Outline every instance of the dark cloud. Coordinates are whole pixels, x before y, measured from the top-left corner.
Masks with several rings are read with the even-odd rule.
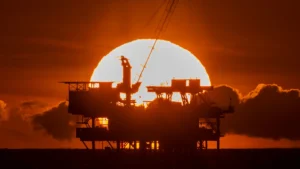
[[[35,101],[25,101],[15,106],[9,107],[7,105],[4,101],[0,100],[0,120],[1,118],[3,122],[8,123],[14,122],[16,121],[20,122],[21,121],[25,121],[27,116],[29,115],[30,116],[37,113],[41,108],[45,108],[45,106],[43,106],[47,104],[41,102]]]
[[[1,117],[0,122],[0,148],[44,148],[73,147],[77,147],[82,144],[78,144],[77,139],[71,142],[67,141],[74,138],[74,128],[66,127],[69,123],[68,118],[65,118],[67,114],[66,105],[62,103],[55,107],[50,110],[47,103],[41,101],[33,100],[25,101],[15,105],[0,100],[0,113]],[[54,129],[53,125],[57,125],[58,127]],[[44,131],[46,131],[46,136]]]
[[[293,140],[300,140],[300,134],[296,132],[297,130],[297,121],[300,117],[300,103],[299,90],[294,89],[292,90],[283,90],[280,86],[273,84],[260,84],[255,89],[245,96],[242,95],[238,90],[226,85],[217,86],[214,90],[209,93],[209,98],[216,103],[216,105],[224,109],[228,107],[231,98],[231,103],[235,108],[234,114],[229,115],[222,119],[222,131],[225,133],[230,133],[246,135],[256,137],[275,139],[281,139],[281,138]],[[35,129],[40,130],[40,129],[44,130],[55,139],[60,140],[70,139],[74,136],[75,126],[71,124],[75,121],[74,116],[68,114],[66,102],[62,102],[57,106],[41,114],[33,115],[33,122]]]
[[[283,89],[279,86],[274,84],[260,84],[252,91],[247,95],[243,97],[240,97],[240,103],[236,102],[235,103],[236,110],[234,114],[228,116],[223,119],[222,124],[222,129],[225,133],[229,133],[242,134],[255,137],[269,138],[274,139],[279,139],[283,138],[293,140],[300,140],[300,133],[296,131],[300,129],[297,124],[300,117],[300,91],[295,89],[287,90]],[[226,97],[226,95],[237,96],[239,95],[237,91],[228,86],[221,86],[217,87],[215,92],[218,93],[218,97],[215,98],[220,100],[220,97]],[[222,101],[226,101],[225,99]]]
[[[215,86],[214,90],[213,90],[208,93],[209,95],[209,97],[216,105],[217,106],[223,109],[226,108],[228,108],[228,106],[230,103],[234,106],[238,105],[240,103],[242,96],[237,89],[235,89],[227,85],[221,85],[216,87]],[[230,100],[231,98],[231,102]]]
[[[45,113],[34,115],[32,118],[32,123],[34,127],[35,130],[45,130],[47,134],[51,135],[54,139],[61,140],[70,140],[74,137],[75,127],[73,124],[74,120],[74,116],[68,114],[68,106],[66,102],[61,102],[58,106],[44,112]]]
[[[29,118],[26,118],[29,116],[33,114],[38,112],[40,109],[36,108],[34,110],[30,110],[25,107],[27,107],[26,105],[30,102],[23,102],[17,105],[13,106],[8,104],[8,106],[2,101],[0,101],[0,109],[1,115],[5,114],[5,118],[2,118],[2,120],[0,123],[0,147],[10,147],[19,148],[24,147],[22,148],[29,147],[38,147],[39,143],[35,143],[41,141],[41,136],[38,132],[33,132],[32,126],[29,122]]]
[[[22,142],[26,142],[35,138],[40,135],[38,131],[46,131],[47,134],[55,139],[60,141],[67,140],[71,140],[74,136],[75,129],[74,125],[74,116],[68,114],[67,107],[67,103],[63,102],[56,106],[50,109],[47,103],[40,101],[34,100],[24,101],[17,105],[7,108],[6,103],[0,99],[0,117],[1,121],[0,124],[0,128],[1,138],[13,137],[13,138]]]
[[[31,120],[30,117],[35,115],[45,110],[46,109],[45,105],[47,104],[42,102],[36,101],[24,101],[17,105],[8,107],[3,110],[5,112],[6,118],[2,120],[1,126],[2,128],[6,128],[7,130],[11,131],[15,130],[15,133],[20,133],[23,131],[28,130],[26,131],[32,130],[32,127],[29,122]],[[4,102],[1,105],[7,106]]]

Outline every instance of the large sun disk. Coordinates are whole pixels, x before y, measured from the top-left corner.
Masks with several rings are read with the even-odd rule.
[[[133,95],[133,99],[135,99],[139,102],[146,101],[154,99],[155,95],[146,91],[146,86],[153,85],[159,86],[162,85],[170,85],[170,83],[173,78],[178,79],[201,79],[201,86],[210,86],[210,80],[205,68],[197,58],[189,51],[177,45],[165,40],[158,40],[158,41],[146,67],[142,75],[142,84],[139,91]],[[128,58],[132,68],[132,83],[136,82],[145,62],[147,57],[149,54],[154,41],[153,39],[140,39],[122,45],[116,48],[102,58],[98,65],[95,69],[91,78],[91,81],[113,81],[118,83],[122,81],[122,68],[120,58],[122,55]]]

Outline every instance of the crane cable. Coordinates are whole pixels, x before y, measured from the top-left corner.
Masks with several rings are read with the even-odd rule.
[[[158,7],[150,17],[149,19],[142,28],[141,34],[143,34],[143,33],[146,29],[146,27],[148,27],[160,11],[161,9],[165,4],[167,0],[163,0],[159,5]]]
[[[156,35],[155,40],[151,48],[149,55],[148,55],[144,65],[143,66],[142,70],[138,78],[137,82],[139,82],[145,69],[148,62],[153,51],[158,40],[159,39],[162,32],[167,22],[167,26],[169,23],[168,21],[171,19],[169,19],[173,14],[177,5],[179,0],[169,0],[167,6],[165,19],[164,17],[162,17],[162,21],[161,25],[159,24],[156,30],[157,31]],[[169,3],[170,5],[168,9],[168,7]]]

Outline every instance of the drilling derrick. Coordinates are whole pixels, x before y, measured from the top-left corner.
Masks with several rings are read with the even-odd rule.
[[[137,92],[141,84],[141,82],[138,82],[132,85],[131,82],[131,68],[132,68],[128,60],[128,59],[123,56],[121,56],[121,61],[123,69],[123,82],[119,84],[118,84],[117,88],[119,92],[124,93],[126,94],[125,105],[130,106],[133,101],[131,100],[131,96],[132,94]]]
[[[223,110],[213,105],[206,96],[205,93],[213,89],[213,86],[200,86],[200,79],[173,79],[170,86],[147,86],[148,92],[156,92],[157,98],[149,103],[148,107],[140,108],[133,105],[135,101],[131,99],[131,95],[137,92],[142,82],[131,83],[131,66],[127,58],[121,56],[121,64],[123,68],[123,80],[116,87],[112,87],[113,82],[63,82],[69,85],[69,105],[68,110],[70,114],[82,116],[82,120],[78,122],[79,126],[76,130],[76,137],[80,139],[86,146],[85,141],[91,141],[93,151],[95,148],[95,141],[107,142],[111,149],[123,150],[156,151],[165,151],[169,152],[178,151],[195,151],[207,148],[207,141],[217,141],[217,149],[219,149],[219,144],[221,135],[220,130],[220,119],[224,118],[225,114],[234,112],[231,105],[228,110]],[[182,101],[178,103],[172,101],[173,93],[180,93]],[[108,124],[106,126],[96,124],[98,118],[107,119]],[[125,98],[120,97],[121,92],[126,94]]]

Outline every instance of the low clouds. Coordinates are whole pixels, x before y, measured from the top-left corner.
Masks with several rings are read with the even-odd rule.
[[[4,114],[6,118],[2,118],[0,122],[0,148],[6,147],[13,148],[22,148],[43,147],[47,147],[44,142],[48,142],[48,144],[51,144],[48,137],[42,136],[39,132],[34,132],[31,124],[30,123],[30,118],[33,114],[42,112],[47,107],[43,107],[37,106],[34,102],[28,101],[24,102],[14,105],[0,101],[0,111],[1,117],[5,117],[2,115]],[[35,108],[33,109],[27,108],[29,104]]]
[[[68,106],[66,102],[62,102],[56,107],[54,107],[46,111],[41,114],[37,114],[32,117],[32,123],[34,127],[35,130],[42,130],[46,131],[47,134],[51,135],[54,139],[61,140],[70,140],[75,136],[74,134],[75,130],[75,126],[71,123],[74,122],[74,116],[68,113]]]
[[[70,140],[75,138],[75,128],[69,123],[71,116],[67,112],[67,105],[63,102],[57,106],[57,105],[52,108],[46,103],[42,101],[31,100],[22,102],[18,104],[14,105],[8,104],[0,100],[0,148],[4,147],[15,148],[35,148],[39,147],[43,148],[48,147],[62,147],[77,146],[77,142],[75,141],[75,145],[70,145],[70,142],[62,142],[65,141]]]
[[[275,84],[260,84],[252,91],[247,95],[243,97],[240,97],[239,101],[234,101],[236,97],[233,101],[237,111],[233,114],[228,116],[223,119],[221,127],[223,132],[228,133],[241,134],[254,137],[269,138],[277,140],[283,138],[293,140],[300,140],[300,133],[297,132],[300,128],[297,124],[300,117],[300,91],[296,89],[289,90],[285,90],[281,87]],[[228,86],[221,86],[216,88],[217,97],[215,98],[219,101],[221,97],[226,97],[226,95],[235,96],[240,96],[237,90],[235,90]]]
[[[231,103],[235,106],[235,110],[234,114],[227,115],[222,121],[221,128],[222,132],[226,134],[231,134],[246,135],[252,137],[257,137],[276,140],[283,139],[296,140],[300,140],[300,133],[297,132],[300,128],[298,124],[298,119],[300,119],[300,92],[298,89],[286,90],[275,84],[259,84],[254,90],[243,96],[235,89],[226,85],[218,86],[210,94],[210,98],[219,106],[223,108],[227,108],[231,97]],[[6,135],[10,133],[17,139],[28,140],[29,143],[31,138],[35,138],[38,133],[43,133],[44,138],[47,135],[59,141],[70,140],[75,139],[75,127],[74,123],[76,117],[68,113],[68,107],[67,102],[62,102],[53,107],[49,107],[46,103],[37,101],[28,101],[20,103],[19,105],[8,109],[5,102],[0,101],[0,117],[2,120],[0,123],[0,132]]]
[[[232,105],[235,106],[239,105],[243,96],[240,94],[238,90],[231,87],[227,85],[222,85],[214,88],[214,90],[210,91],[208,94],[210,99],[219,107],[223,109],[227,109],[230,103],[230,101]],[[230,100],[231,98],[231,102]]]

